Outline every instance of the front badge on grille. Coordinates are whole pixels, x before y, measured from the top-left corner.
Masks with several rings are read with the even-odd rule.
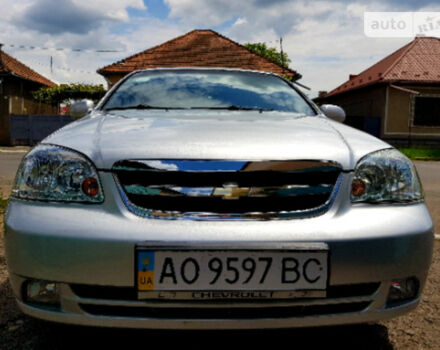
[[[221,197],[224,199],[229,200],[237,200],[241,197],[247,197],[249,196],[250,188],[248,187],[240,187],[239,188],[237,184],[226,184],[221,187],[214,188],[214,190],[212,194],[212,196]]]

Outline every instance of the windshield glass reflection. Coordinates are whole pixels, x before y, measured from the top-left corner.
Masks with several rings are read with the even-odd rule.
[[[173,70],[171,71],[150,71],[137,73],[123,83],[113,94],[104,106],[104,110],[122,109],[210,109],[252,110],[294,112],[313,116],[315,113],[305,100],[288,84],[280,78],[270,75],[250,72]]]

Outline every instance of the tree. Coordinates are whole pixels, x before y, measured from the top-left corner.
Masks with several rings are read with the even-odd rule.
[[[32,92],[33,97],[37,100],[41,102],[53,105],[57,105],[62,102],[69,102],[70,100],[74,100],[89,99],[95,102],[99,101],[104,95],[106,91],[102,85],[74,84],[61,84],[61,85],[50,87],[44,87]]]
[[[289,64],[291,61],[288,56],[284,51],[282,54],[278,52],[276,48],[270,47],[270,48],[264,43],[247,43],[243,45],[251,51],[277,64],[286,68],[288,68]]]

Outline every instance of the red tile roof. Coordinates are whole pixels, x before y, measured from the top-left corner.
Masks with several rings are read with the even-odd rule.
[[[48,86],[52,86],[57,85],[41,75],[11,56],[0,50],[0,74],[11,74],[11,73],[23,78]]]
[[[302,77],[297,71],[282,67],[250,51],[243,46],[231,40],[212,30],[195,30],[186,34],[144,51],[102,68],[97,71],[101,75],[128,73],[138,69],[165,67],[222,67],[248,69],[270,72],[291,77],[296,80]]]
[[[431,37],[416,37],[413,41],[409,43],[364,71],[357,75],[350,75],[350,79],[335,89],[329,92],[325,97],[339,94],[354,89],[381,82],[392,83],[440,83],[440,39]]]

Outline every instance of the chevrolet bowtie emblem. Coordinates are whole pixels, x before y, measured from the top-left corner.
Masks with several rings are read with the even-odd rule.
[[[212,194],[212,196],[221,197],[223,197],[223,199],[230,200],[235,200],[240,198],[241,197],[245,197],[249,196],[250,188],[246,187],[239,187],[236,185],[231,185],[227,184],[229,185],[224,185],[223,187],[219,187],[215,188]]]

